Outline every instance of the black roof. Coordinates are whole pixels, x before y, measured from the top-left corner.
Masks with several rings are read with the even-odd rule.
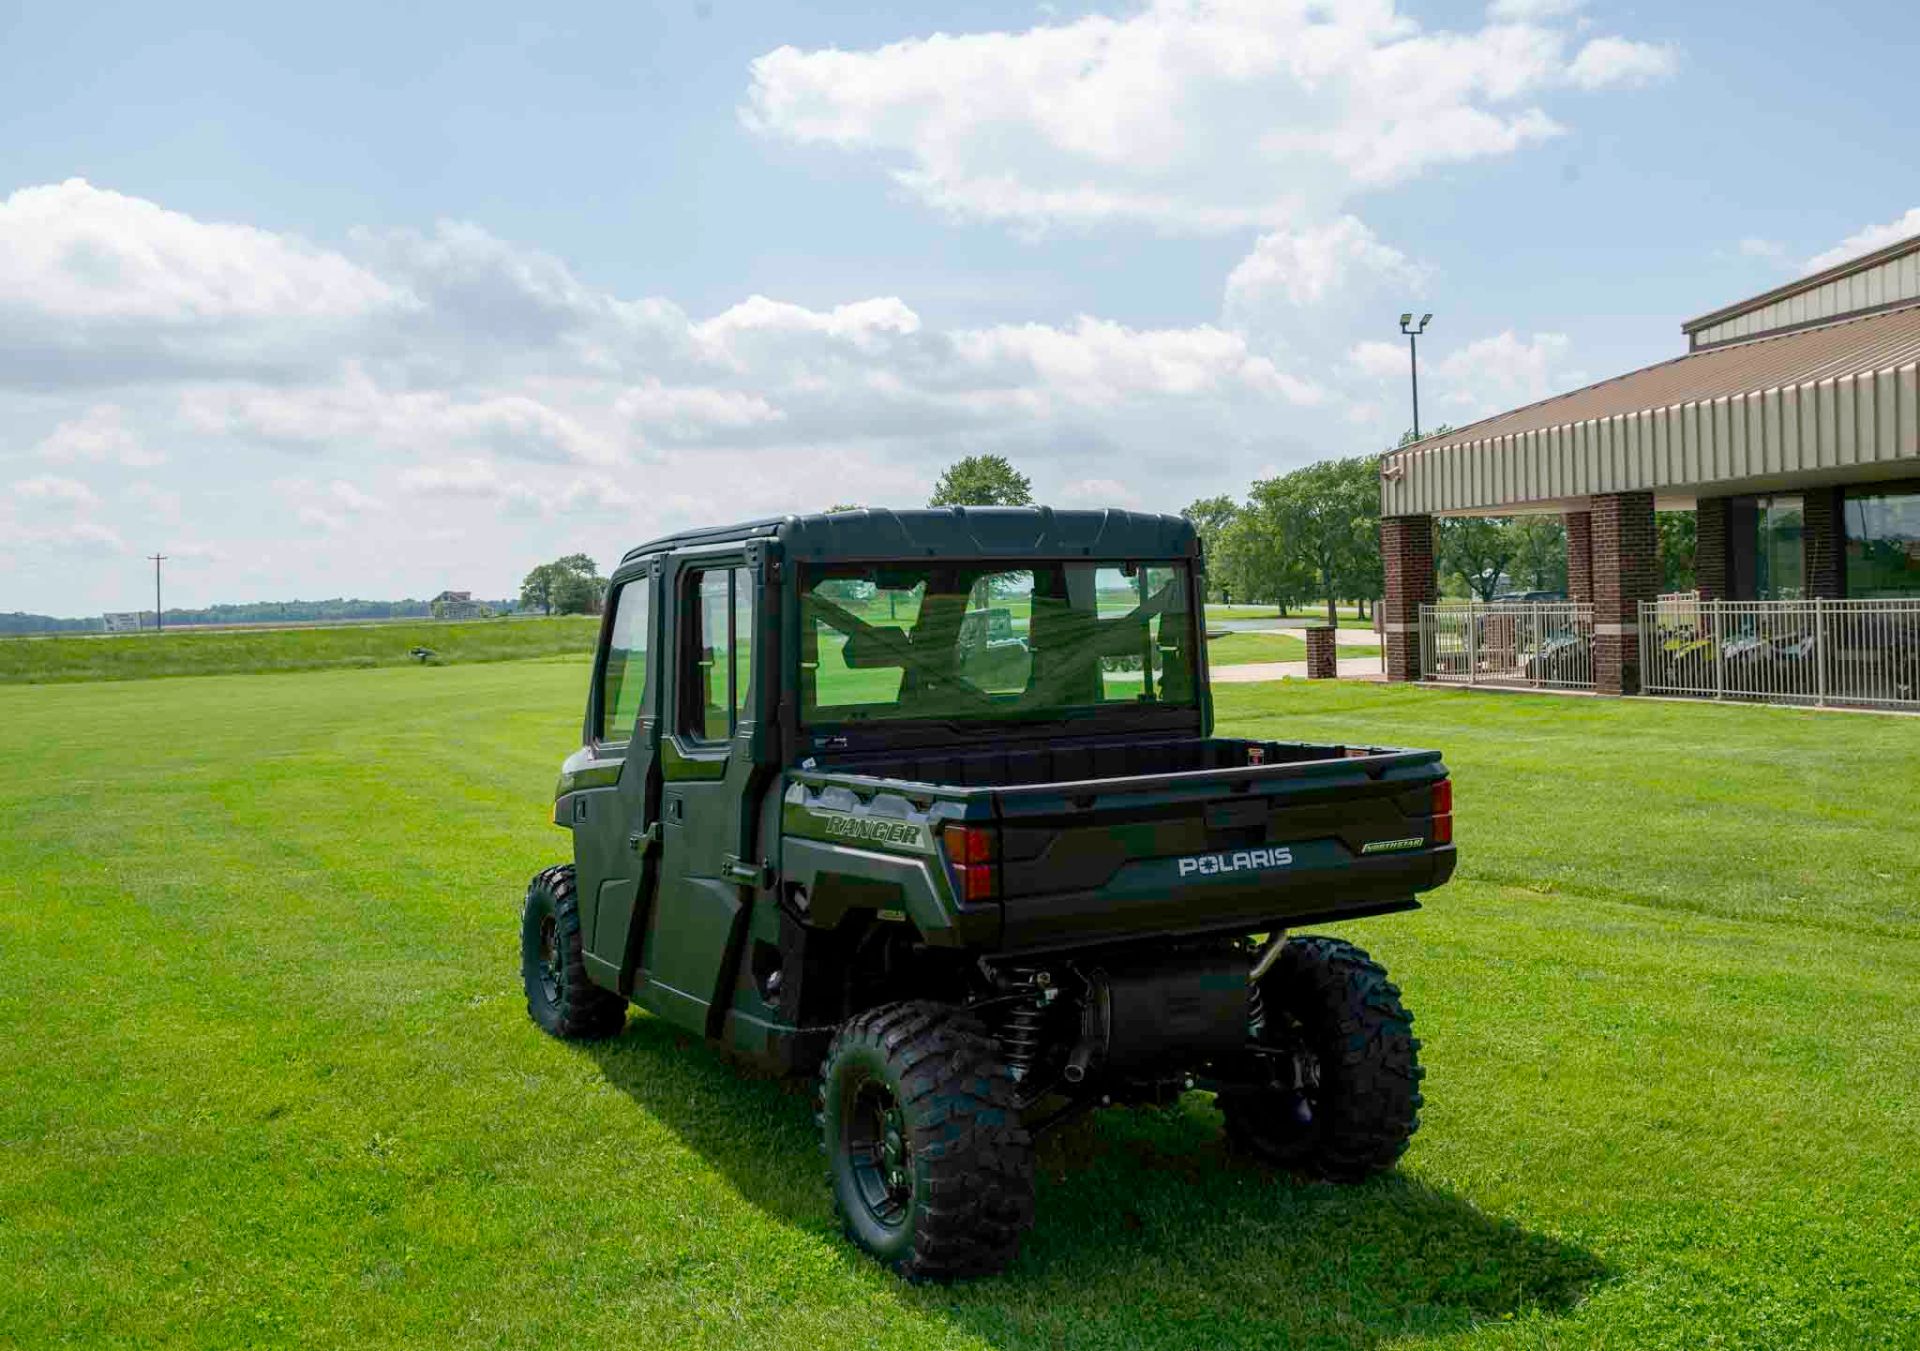
[[[1049,507],[946,507],[902,510],[875,508],[774,518],[679,533],[653,540],[628,552],[622,561],[676,549],[760,538],[778,539],[790,559],[902,559],[914,557],[1047,558],[1087,557],[1146,559],[1183,557],[1197,554],[1197,537],[1185,517],[1106,509],[1057,510]]]

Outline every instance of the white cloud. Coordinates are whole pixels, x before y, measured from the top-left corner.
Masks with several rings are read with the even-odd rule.
[[[336,479],[329,484],[328,491],[330,498],[344,509],[356,513],[378,513],[387,510],[387,504],[348,482]]]
[[[331,383],[298,387],[234,384],[187,387],[180,397],[182,420],[198,431],[294,448],[324,447],[345,441],[423,452],[459,447],[487,448],[512,457],[551,461],[613,462],[620,453],[614,439],[528,391],[466,396],[442,389],[416,390],[383,386],[358,363],[349,363]]]
[[[1777,241],[1754,237],[1747,237],[1740,240],[1737,247],[1740,254],[1744,257],[1754,258],[1773,263],[1778,263],[1784,259],[1787,251],[1785,245]]]
[[[530,479],[504,477],[495,466],[483,460],[469,459],[416,466],[400,475],[400,485],[418,499],[438,497],[461,498],[484,502],[512,511],[550,517],[564,513],[617,511],[635,505],[635,498],[615,480],[603,474],[551,475]]]
[[[1083,315],[1070,330],[1037,324],[995,327],[954,334],[955,353],[966,366],[989,376],[996,383],[1030,391],[1042,402],[1053,394],[1093,407],[1114,407],[1138,399],[1158,396],[1233,395],[1277,396],[1294,405],[1317,403],[1321,392],[1309,382],[1280,371],[1269,358],[1250,352],[1245,335],[1212,326],[1162,330],[1136,330]]]
[[[24,523],[15,518],[0,517],[0,552],[26,551],[89,555],[121,554],[128,548],[119,533],[110,527],[88,519],[50,524],[44,522]]]
[[[677,440],[699,440],[721,432],[780,421],[785,415],[762,396],[751,392],[704,386],[669,387],[654,379],[626,390],[615,399],[614,410],[617,417],[663,433]]]
[[[489,498],[499,495],[500,479],[492,464],[482,460],[469,459],[418,466],[405,470],[398,479],[403,487],[416,492]]]
[[[1564,334],[1539,332],[1524,340],[1510,330],[1475,341],[1448,353],[1424,373],[1439,401],[1456,424],[1500,413],[1558,394],[1578,385],[1582,377],[1564,366],[1571,345]]]
[[[167,558],[170,563],[190,567],[202,564],[224,562],[230,558],[228,551],[215,544],[189,539],[170,542],[166,547]]]
[[[100,498],[89,486],[77,480],[43,473],[14,482],[5,498],[0,500],[0,555],[24,553],[40,559],[48,555],[97,555],[123,552],[126,547],[118,532],[95,515],[102,504]]]
[[[1407,348],[1400,344],[1376,340],[1364,340],[1354,345],[1350,350],[1348,358],[1350,364],[1362,374],[1376,380],[1388,378],[1397,373],[1407,373],[1410,358]]]
[[[108,462],[135,468],[149,468],[165,463],[165,456],[144,446],[126,421],[123,411],[115,405],[101,404],[89,408],[81,416],[62,422],[36,449],[43,458],[57,462],[85,461]]]
[[[1679,54],[1671,47],[1612,37],[1599,37],[1588,42],[1580,49],[1568,71],[1568,77],[1577,88],[1592,90],[1620,87],[1632,88],[1670,77],[1678,70]]]
[[[164,488],[149,481],[139,481],[130,485],[127,492],[127,499],[138,507],[145,517],[171,524],[180,521],[184,502],[183,495],[178,491]]]
[[[221,574],[242,591],[404,594],[451,584],[494,593],[564,537],[601,556],[661,530],[856,500],[904,505],[923,500],[938,466],[967,453],[1006,453],[1033,476],[1042,499],[1167,505],[1245,483],[1247,465],[1287,462],[1373,439],[1343,418],[1345,373],[1231,317],[1186,325],[1128,325],[1098,316],[953,328],[930,323],[899,295],[810,306],[762,295],[695,317],[661,297],[625,298],[585,284],[559,261],[460,225],[430,231],[351,235],[340,256],[395,303],[363,312],[273,316],[256,307],[242,328],[112,320],[45,308],[0,326],[0,417],[55,427],[37,446],[36,467],[103,466],[64,478],[105,500],[89,502],[48,482],[16,492],[0,480],[0,514],[11,538],[54,528],[41,515],[89,525],[62,538],[98,549],[123,536],[169,553],[183,537],[227,550],[246,567]],[[1405,262],[1357,221],[1337,217],[1319,231],[1294,226],[1257,245],[1236,292],[1284,314],[1317,296],[1323,333],[1338,301]],[[89,608],[117,608],[135,577],[103,562]],[[196,222],[138,202],[123,219],[171,238]],[[257,260],[303,269],[313,249],[276,249],[248,235]],[[109,493],[110,466],[157,460],[156,446],[171,457]],[[31,586],[64,595],[70,571],[47,566]],[[50,293],[29,276],[9,303]]]
[[[387,502],[368,493],[356,485],[343,479],[335,479],[323,485],[305,477],[282,481],[278,486],[279,495],[292,509],[296,520],[330,533],[342,533],[353,527],[361,518],[386,514],[390,508]]]
[[[177,323],[236,318],[340,317],[398,305],[406,299],[386,283],[339,255],[251,226],[205,222],[140,199],[97,188],[80,178],[53,185],[23,188],[0,202],[0,310],[13,307],[74,320],[150,320]]]
[[[841,305],[825,313],[755,295],[693,328],[694,337],[720,359],[738,363],[743,346],[765,336],[813,335],[843,341],[862,351],[876,351],[890,340],[919,332],[920,318],[896,297],[877,298]]]
[[[1431,347],[1423,350],[1420,372],[1423,424],[1429,427],[1442,421],[1458,426],[1520,407],[1579,386],[1585,377],[1567,365],[1570,343],[1565,334],[1537,333],[1523,339],[1509,329],[1433,356]],[[1405,390],[1409,377],[1409,355],[1406,345],[1368,339],[1349,349],[1346,365],[1363,384],[1379,389]],[[1349,409],[1358,419],[1361,405],[1357,400]]]
[[[1868,226],[1848,237],[1834,247],[1808,259],[1803,270],[1810,274],[1828,268],[1920,233],[1920,207],[1914,207],[1890,222]]]
[[[43,474],[15,482],[12,487],[13,496],[26,503],[64,508],[89,508],[99,505],[99,498],[88,486],[74,479]]]
[[[1496,21],[1517,22],[1537,22],[1571,15],[1583,7],[1584,0],[1493,0],[1487,7],[1488,16]]]
[[[1225,307],[1228,314],[1246,314],[1282,301],[1296,307],[1318,305],[1345,292],[1354,281],[1415,283],[1421,273],[1402,252],[1379,241],[1370,228],[1349,214],[1322,226],[1270,232],[1258,238],[1252,251],[1235,266],[1226,282]]]
[[[1151,510],[1158,509],[1143,498],[1136,487],[1111,478],[1087,478],[1068,483],[1055,495],[1055,504],[1068,507],[1117,508]]]
[[[1565,6],[1502,7],[1492,23],[1470,32],[1426,31],[1386,0],[1339,6],[1254,0],[1157,0],[1122,18],[1095,14],[1025,29],[914,38],[863,51],[782,47],[754,60],[742,119],[765,136],[876,155],[904,189],[938,209],[1031,232],[1127,220],[1182,234],[1279,227],[1333,215],[1354,193],[1398,183],[1443,165],[1510,154],[1561,130],[1539,101],[1558,89],[1644,81],[1672,68],[1672,53],[1620,38],[1595,39],[1569,60],[1569,32],[1548,24]]]

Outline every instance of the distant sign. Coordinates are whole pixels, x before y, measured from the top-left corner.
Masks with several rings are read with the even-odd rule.
[[[108,613],[103,615],[103,623],[105,631],[110,633],[121,632],[136,632],[146,627],[145,622],[146,617],[144,612],[128,612],[124,613]]]

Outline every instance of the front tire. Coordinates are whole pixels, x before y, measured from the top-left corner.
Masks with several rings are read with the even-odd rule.
[[[1355,1182],[1392,1167],[1405,1152],[1418,1125],[1423,1071],[1418,1062],[1419,1040],[1412,1035],[1412,1019],[1384,968],[1355,945],[1329,937],[1290,938],[1260,987],[1265,1026],[1256,1039],[1270,1082],[1226,1089],[1217,1097],[1231,1142],[1272,1164],[1339,1182]]]
[[[546,1033],[567,1040],[598,1040],[618,1034],[624,1026],[627,1000],[592,983],[586,972],[573,866],[560,864],[535,875],[528,888],[523,907],[521,932],[522,972],[529,1015]]]
[[[998,1272],[1013,1260],[1033,1214],[1032,1145],[1016,1108],[1014,1079],[981,1023],[960,1010],[933,1002],[891,1004],[856,1016],[839,1030],[822,1065],[819,1106],[834,1202],[848,1238],[900,1275],[913,1279],[947,1279]]]

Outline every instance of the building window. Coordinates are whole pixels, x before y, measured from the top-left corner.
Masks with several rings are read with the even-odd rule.
[[[1920,491],[1896,492],[1857,491],[1849,493],[1845,505],[1846,543],[1846,593],[1849,598],[1894,598],[1920,595]]]
[[[1804,508],[1801,496],[1775,496],[1756,498],[1755,577],[1755,596],[1765,600],[1798,599],[1804,595]]]

